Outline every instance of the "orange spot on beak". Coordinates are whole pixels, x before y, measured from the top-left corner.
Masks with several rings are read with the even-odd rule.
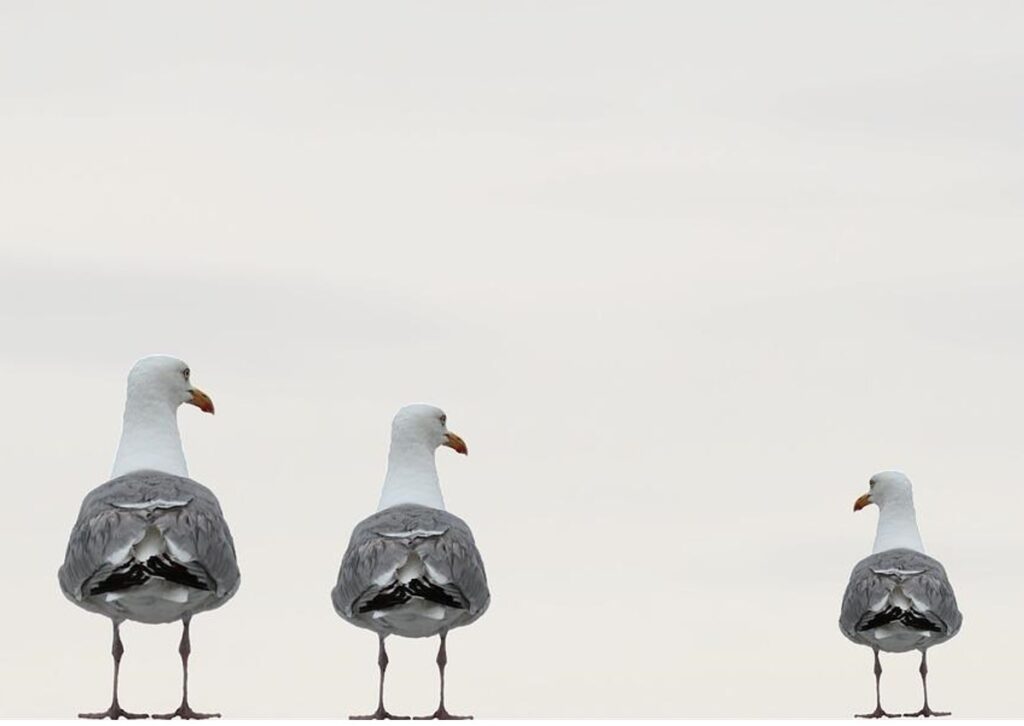
[[[872,501],[870,497],[870,493],[861,496],[855,501],[854,508],[854,512],[859,511],[865,507],[872,503]]]
[[[453,433],[450,432],[446,434],[444,445],[463,455],[468,455],[468,449],[466,444],[462,438]]]
[[[214,404],[208,395],[197,388],[193,388],[191,391],[192,397],[186,402],[197,407],[204,412],[214,414]]]

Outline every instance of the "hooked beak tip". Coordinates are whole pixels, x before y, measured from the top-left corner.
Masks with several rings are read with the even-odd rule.
[[[463,439],[454,433],[449,432],[446,433],[444,445],[454,450],[458,453],[465,455],[468,455],[468,448]]]
[[[197,388],[193,388],[191,391],[191,398],[186,402],[197,407],[202,411],[210,414],[214,414],[215,410],[213,402],[207,394]]]

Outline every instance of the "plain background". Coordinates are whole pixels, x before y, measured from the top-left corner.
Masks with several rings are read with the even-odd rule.
[[[63,600],[55,576],[82,496],[107,478],[120,428],[125,374],[137,356],[162,351],[183,357],[218,406],[215,418],[186,407],[179,416],[192,475],[217,491],[236,538],[244,582],[233,602],[193,623],[193,706],[234,716],[338,717],[374,707],[376,639],[335,616],[328,597],[351,527],[376,507],[393,411],[411,400],[441,404],[472,454],[437,454],[448,507],[472,524],[489,570],[494,605],[480,622],[450,636],[449,708],[482,716],[846,716],[872,707],[871,652],[844,641],[835,624],[849,569],[870,550],[877,513],[850,511],[872,472],[899,467],[914,479],[924,543],[947,565],[966,617],[962,634],[930,655],[932,704],[964,716],[1018,716],[1024,547],[1020,529],[1024,190],[1024,6],[1009,2],[823,2],[89,3],[20,1],[0,6],[0,356],[3,384],[0,701],[6,716],[68,716],[109,703],[109,624]],[[178,627],[126,625],[121,702],[130,710],[169,711],[178,702]],[[428,713],[436,704],[435,641],[394,641],[387,702],[398,713]],[[898,711],[920,706],[916,657],[886,658],[885,703]]]

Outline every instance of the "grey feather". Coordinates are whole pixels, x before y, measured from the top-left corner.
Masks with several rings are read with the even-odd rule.
[[[189,611],[196,612],[217,607],[231,597],[237,589],[240,579],[233,540],[217,499],[209,489],[194,480],[155,471],[138,471],[110,480],[86,495],[70,537],[64,563],[58,574],[60,586],[69,599],[87,609],[114,616],[115,606],[88,594],[91,584],[102,580],[115,570],[110,558],[141,540],[148,528],[154,527],[186,556],[179,563],[210,587],[210,592],[197,599]]]
[[[373,599],[382,590],[376,581],[401,566],[413,551],[437,576],[436,583],[464,606],[447,628],[462,626],[474,621],[487,609],[490,599],[484,566],[470,529],[462,519],[445,511],[414,504],[406,504],[389,508],[370,516],[355,527],[341,564],[336,585],[332,592],[332,601],[336,610],[343,618],[360,626],[378,630],[371,617],[359,613],[359,605]],[[393,536],[402,533],[420,533],[406,536]]]
[[[937,631],[914,647],[929,647],[954,637],[961,627],[962,619],[951,584],[941,563],[925,554],[909,549],[894,549],[872,555],[859,562],[854,568],[844,595],[839,622],[840,629],[847,638],[857,643],[888,650],[885,640],[874,640],[871,633],[857,628],[866,617],[878,612],[891,594],[897,588],[913,602],[922,605],[921,614],[936,627]],[[910,648],[891,648],[897,650]]]

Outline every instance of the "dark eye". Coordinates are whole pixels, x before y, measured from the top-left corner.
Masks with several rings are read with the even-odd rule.
[[[870,480],[869,483],[869,488],[873,488],[875,486],[875,482],[874,480]]]
[[[186,368],[183,372],[183,375],[186,380],[189,378],[190,374],[190,369]]]
[[[442,425],[446,425],[446,415],[442,414],[439,419]]]

